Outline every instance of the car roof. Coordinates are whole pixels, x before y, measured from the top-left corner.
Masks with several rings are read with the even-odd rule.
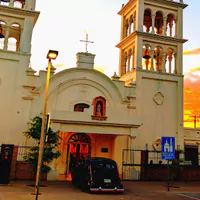
[[[86,158],[86,161],[94,162],[98,161],[96,162],[108,162],[115,163],[115,164],[117,163],[113,160],[108,158],[98,157],[92,157],[90,158]]]

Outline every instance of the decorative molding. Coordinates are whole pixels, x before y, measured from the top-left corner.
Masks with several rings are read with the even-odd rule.
[[[35,98],[31,97],[22,97],[23,100],[29,100],[31,101]]]
[[[128,105],[128,107],[127,105],[128,109],[136,109],[136,106],[134,106]]]
[[[28,10],[19,8],[13,7],[2,5],[0,5],[1,11],[8,13],[10,12],[13,13],[24,16],[24,15],[31,16],[36,16],[38,17],[40,13],[39,11]]]
[[[35,91],[31,91],[31,94],[35,96],[39,96],[41,94],[39,92]]]
[[[122,8],[117,14],[121,15],[124,14],[124,13],[129,11],[133,6],[134,6],[136,5],[132,3],[134,3],[136,1],[134,0],[129,0]],[[132,4],[134,5],[132,6],[131,8],[131,4]]]
[[[92,115],[91,118],[92,116],[92,120],[106,121],[107,117],[105,116],[98,116]]]
[[[35,88],[35,86],[28,85],[24,85],[22,86],[26,89],[29,89],[34,90]]]
[[[113,127],[129,128],[136,128],[140,127],[140,125],[128,124],[111,123],[103,122],[95,122],[97,121],[92,122],[80,121],[64,120],[51,119],[50,121],[54,123],[66,124],[83,125],[91,125],[98,126]]]
[[[121,48],[125,46],[123,45],[129,46],[131,42],[132,44],[134,41],[134,39],[137,35],[142,36],[147,38],[145,39],[155,39],[158,44],[160,40],[161,41],[176,43],[184,43],[188,41],[189,40],[178,38],[167,36],[156,34],[149,33],[147,32],[139,31],[135,31],[128,36],[124,38],[121,42],[116,45],[117,48]],[[144,41],[144,38],[143,39]]]
[[[164,102],[164,96],[161,92],[157,92],[154,96],[153,98],[154,102],[158,105],[162,105]]]
[[[126,97],[130,100],[136,100],[136,97],[134,96],[128,96]]]
[[[157,3],[161,4],[161,3],[167,6],[172,6],[176,8],[178,7],[185,8],[189,5],[179,2],[178,2],[171,0],[145,0],[147,1],[155,3]]]
[[[140,31],[135,31],[136,33],[136,35],[143,36],[147,37],[145,38],[153,39],[157,40],[158,43],[159,40],[162,41],[177,43],[184,43],[188,41],[187,39],[178,38],[167,36],[162,35],[158,34],[154,34],[146,32]]]

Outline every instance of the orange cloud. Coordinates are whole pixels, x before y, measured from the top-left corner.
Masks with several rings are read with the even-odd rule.
[[[197,68],[192,68],[189,73],[188,72],[184,79],[184,126],[193,128],[194,126],[194,117],[191,116],[199,116],[200,114],[200,75],[195,74],[193,73],[199,70],[200,70],[200,67],[195,67]],[[196,126],[199,127],[200,127],[200,123],[198,120]]]
[[[200,70],[200,66],[198,66],[198,67],[190,69],[190,72],[195,72]]]
[[[200,48],[198,48],[191,50],[187,50],[183,52],[183,55],[200,55]]]

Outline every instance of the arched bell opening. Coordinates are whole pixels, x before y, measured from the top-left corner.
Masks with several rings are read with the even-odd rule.
[[[5,22],[0,20],[0,49],[4,49],[5,38],[6,30],[6,23]]]
[[[129,19],[126,19],[125,26],[125,36],[127,37],[129,34]]]
[[[166,61],[166,69],[168,73],[176,73],[175,62],[175,57],[174,50],[172,48],[168,48],[167,50]]]
[[[9,6],[9,1],[0,1],[0,5]]]
[[[8,46],[7,50],[12,51],[17,51],[19,50],[19,46],[21,34],[20,25],[16,23],[15,23],[10,26],[9,37],[8,42]]]
[[[142,59],[142,68],[148,70],[152,69],[151,68],[151,47],[148,45],[143,45],[143,49],[142,50],[143,53],[142,56],[143,54]]]
[[[160,36],[163,32],[163,24],[164,26],[163,19],[163,13],[159,11],[156,12],[155,21],[155,26],[156,34],[160,34]]]
[[[18,8],[23,8],[25,3],[25,1],[21,0],[23,1],[17,0],[13,2],[15,3],[14,4],[13,7]]]
[[[155,70],[158,72],[163,71],[163,51],[162,47],[157,46],[157,47],[154,48],[154,62]]]
[[[176,31],[175,16],[172,14],[168,14],[167,16],[167,20],[166,24],[167,22],[167,26],[166,35],[172,37],[174,37],[176,35]]]
[[[150,28],[152,27],[152,14],[150,13],[152,13],[150,9],[145,9],[144,14],[143,29],[144,32],[150,32]]]

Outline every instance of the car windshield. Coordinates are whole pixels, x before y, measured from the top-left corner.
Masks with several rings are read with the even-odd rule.
[[[117,170],[116,164],[115,166],[113,163],[99,162],[95,162],[91,164],[91,168],[93,176],[97,177],[98,175],[99,179],[101,176],[101,178],[105,178],[105,176],[111,176],[115,175],[114,176],[118,175]]]

